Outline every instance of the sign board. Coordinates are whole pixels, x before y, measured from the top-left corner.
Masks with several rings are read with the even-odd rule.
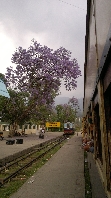
[[[46,126],[47,128],[50,127],[60,127],[60,122],[46,122]]]

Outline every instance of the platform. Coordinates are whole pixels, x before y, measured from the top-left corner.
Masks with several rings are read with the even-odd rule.
[[[37,145],[48,140],[56,137],[59,136],[63,135],[63,132],[46,132],[44,136],[44,139],[40,139],[39,136],[40,135],[33,134],[26,136],[28,137],[24,136],[18,136],[10,138],[5,138],[4,140],[0,141],[0,161],[4,158],[6,158],[19,152],[32,147]],[[16,143],[19,139],[23,139],[23,143],[21,144]],[[15,143],[13,144],[6,144],[8,140],[13,142],[14,141]]]
[[[84,171],[84,153],[82,149],[81,148],[81,135],[79,136],[74,136],[70,139],[61,147],[57,153],[53,155],[51,159],[46,163],[27,181],[25,183],[18,191],[9,198],[13,198],[43,198],[85,198],[85,192]]]

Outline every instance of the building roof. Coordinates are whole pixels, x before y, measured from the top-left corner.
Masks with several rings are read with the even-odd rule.
[[[3,96],[10,98],[9,94],[7,90],[6,86],[2,80],[0,78],[0,95]]]

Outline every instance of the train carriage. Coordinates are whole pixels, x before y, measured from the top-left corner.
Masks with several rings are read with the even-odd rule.
[[[75,128],[74,123],[70,122],[66,122],[65,124],[64,122],[64,135],[73,135],[75,130]]]

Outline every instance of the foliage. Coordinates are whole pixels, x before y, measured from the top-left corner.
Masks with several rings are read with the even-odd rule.
[[[81,75],[78,64],[76,59],[71,59],[71,52],[62,47],[54,51],[46,46],[41,46],[38,42],[33,39],[31,46],[27,50],[20,47],[16,50],[12,56],[12,61],[15,65],[15,69],[11,66],[7,68],[7,72],[5,78],[1,73],[1,78],[5,79],[9,90],[10,99],[5,98],[1,100],[0,108],[2,108],[2,119],[11,123],[17,122],[17,124],[22,124],[29,121],[33,122],[37,122],[37,120],[43,121],[47,120],[48,116],[52,110],[52,106],[55,98],[59,93],[59,90],[61,85],[61,81],[63,79],[66,90],[76,89],[77,85],[76,79]],[[71,108],[70,106],[70,111],[72,111]],[[64,119],[61,117],[62,121]]]
[[[58,121],[60,121],[62,123],[69,121],[70,122],[74,122],[75,120],[75,113],[74,109],[72,109],[70,105],[66,104],[62,104],[64,105],[57,105],[56,107],[57,113],[57,117]]]
[[[11,124],[15,123],[14,122],[19,124],[23,124],[24,120],[29,120],[29,114],[27,113],[28,109],[28,106],[26,104],[26,100],[27,94],[23,93],[18,93],[13,90],[9,90],[10,98],[1,97],[0,108],[2,111],[2,121],[6,121],[10,123]]]
[[[61,104],[57,105],[52,111],[51,110],[49,116],[46,118],[48,118],[47,121],[52,122],[59,122],[61,123],[61,127],[59,129],[57,128],[51,128],[51,130],[55,131],[59,130],[63,130],[64,121],[65,122],[75,122],[77,115],[76,115],[78,112],[79,107],[78,100],[74,97],[73,97],[69,100],[68,104]]]
[[[43,126],[48,119],[50,114],[51,114],[52,110],[51,106],[50,108],[48,107],[47,109],[47,106],[43,105],[39,106],[36,106],[35,113],[34,112],[32,117],[31,115],[31,119],[32,123],[42,124],[41,125],[43,124]]]
[[[2,121],[5,121],[11,124],[17,123],[17,124],[21,125],[27,122],[34,123],[38,124],[37,123],[37,120],[44,122],[47,118],[50,112],[48,108],[47,110],[47,107],[42,105],[43,106],[37,107],[39,106],[33,106],[33,101],[30,100],[29,102],[28,98],[28,94],[21,92],[17,92],[13,90],[9,89],[10,99],[2,96],[0,96],[1,100],[0,101],[0,109],[2,112]]]
[[[38,171],[47,161],[47,159],[49,159],[63,146],[66,141],[65,139],[65,141],[55,147],[54,148],[54,149],[49,151],[45,156],[41,158],[36,162],[26,169],[22,171],[20,176],[16,177],[14,181],[13,180],[9,182],[9,183],[3,186],[0,190],[0,198],[8,198],[12,195],[13,197],[13,193],[15,193],[28,179],[29,178],[34,175],[34,173]]]
[[[80,109],[79,106],[78,99],[73,96],[70,100],[69,98],[68,105],[69,103],[74,110],[75,108],[75,111],[76,115],[79,109]]]
[[[7,77],[7,83],[9,87],[11,87],[15,88],[19,91],[21,92],[25,92],[29,93],[30,99],[28,100],[32,100],[36,107],[36,105],[48,105],[53,103],[53,100],[55,96],[59,93],[59,89],[61,85],[61,79],[65,80],[64,81],[64,84],[67,90],[75,89],[77,86],[76,78],[77,79],[81,74],[76,58],[71,60],[71,52],[62,47],[61,47],[55,51],[54,51],[46,46],[41,46],[37,41],[33,40],[32,39],[32,44],[27,50],[20,47],[16,50],[12,57],[12,63],[16,64],[16,68],[14,69],[11,67],[7,68],[6,79]]]
[[[1,73],[0,74],[0,78],[6,85],[6,82],[5,75]]]
[[[58,118],[61,118],[62,122],[67,121],[73,122],[72,121],[74,122],[75,120],[75,118],[79,108],[78,100],[74,97],[73,96],[70,100],[69,98],[68,104],[63,104],[65,105],[60,104],[62,105],[57,105],[56,107]]]

